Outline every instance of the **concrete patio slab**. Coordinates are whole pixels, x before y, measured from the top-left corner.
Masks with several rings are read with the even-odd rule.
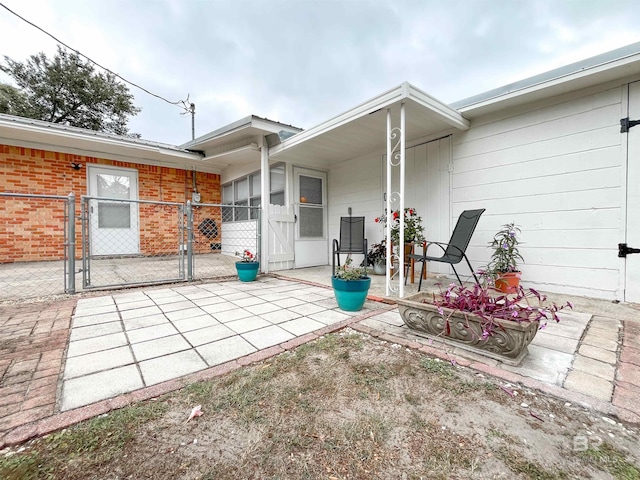
[[[67,353],[68,358],[110,349],[126,345],[128,342],[124,333],[115,333],[98,337],[74,341],[70,341]]]
[[[173,322],[174,327],[182,333],[209,327],[220,324],[220,322],[210,315],[202,315],[202,316],[191,318]]]
[[[176,329],[175,326],[170,323],[164,323],[158,325],[130,330],[127,331],[127,336],[130,343],[138,343],[178,334],[179,333]]]
[[[294,338],[293,334],[275,325],[274,325],[257,330],[255,330],[242,334],[242,337],[253,345],[257,349],[264,349],[278,344]]]
[[[61,399],[61,411],[65,411],[95,402],[106,398],[110,398],[120,394],[138,389],[144,386],[138,370],[134,364],[126,366],[112,369],[93,374],[71,379],[64,382]]]
[[[134,358],[128,345],[111,349],[83,355],[76,357],[68,358],[65,364],[63,379],[68,379],[77,377],[134,363]]]
[[[240,336],[234,336],[204,345],[196,348],[197,352],[203,357],[209,366],[213,366],[221,364],[234,359],[239,358],[257,351],[257,348]]]
[[[197,352],[193,350],[184,351],[140,362],[139,367],[143,377],[144,383],[148,386],[153,385],[176,378],[204,369],[207,365]]]
[[[218,324],[195,330],[191,330],[183,334],[186,340],[193,346],[198,346],[213,342],[235,335],[238,332],[236,332],[224,324]]]
[[[181,335],[173,335],[173,336],[161,338],[131,345],[137,362],[169,354],[188,349],[192,347]]]

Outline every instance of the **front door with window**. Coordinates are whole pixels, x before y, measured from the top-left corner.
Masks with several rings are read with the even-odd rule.
[[[295,264],[296,268],[303,267],[328,265],[328,258],[326,191],[327,177],[326,173],[302,168],[294,168],[294,200],[296,215]]]
[[[140,250],[139,243],[139,227],[138,204],[129,200],[138,200],[138,179],[136,170],[97,166],[88,166],[89,197],[99,197],[112,200],[91,199],[89,206],[89,215],[91,255],[103,256],[108,255],[125,255],[138,254]]]

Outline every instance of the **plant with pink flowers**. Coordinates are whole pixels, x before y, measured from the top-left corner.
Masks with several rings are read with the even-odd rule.
[[[522,323],[540,322],[540,329],[545,328],[549,319],[559,322],[558,312],[566,307],[573,308],[571,302],[559,306],[554,303],[545,303],[548,297],[531,288],[525,290],[520,286],[514,294],[506,295],[497,294],[496,290],[485,286],[475,285],[468,287],[461,286],[451,283],[445,291],[441,291],[438,295],[434,294],[432,300],[425,299],[422,303],[430,303],[438,308],[438,312],[445,321],[445,328],[444,335],[448,335],[450,328],[449,322],[453,314],[459,312],[473,314],[481,318],[482,328],[482,338],[486,339],[494,334],[495,330],[502,327],[494,321],[498,319]]]

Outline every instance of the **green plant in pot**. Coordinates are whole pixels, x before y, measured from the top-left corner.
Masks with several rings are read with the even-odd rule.
[[[493,251],[490,261],[485,271],[480,273],[489,279],[494,284],[495,288],[504,293],[515,293],[520,284],[521,272],[518,267],[518,261],[525,262],[517,247],[521,244],[518,239],[521,229],[513,223],[509,223],[502,226],[500,230],[496,233],[490,245]]]
[[[346,311],[358,311],[362,309],[370,287],[371,280],[367,275],[367,271],[366,267],[352,267],[352,259],[349,254],[343,265],[339,267],[332,279],[332,284],[339,308]]]
[[[380,243],[372,244],[367,254],[367,265],[373,267],[373,273],[379,275],[385,274],[386,264],[386,243],[383,239]]]
[[[236,251],[235,255],[241,259],[236,262],[236,268],[239,279],[244,282],[250,282],[255,280],[257,276],[259,268],[259,262],[254,254],[249,250],[246,249],[241,252]]]

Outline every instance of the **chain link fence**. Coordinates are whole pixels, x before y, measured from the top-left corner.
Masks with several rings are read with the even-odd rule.
[[[193,230],[192,257],[192,279],[203,279],[236,275],[235,262],[239,259],[235,256],[247,250],[253,255],[260,257],[260,207],[237,207],[209,204],[196,204],[186,206],[191,209]]]
[[[63,197],[0,193],[0,301],[30,298],[87,290],[208,279],[235,276],[236,253],[246,250],[260,258],[260,207],[161,202],[83,196],[76,213],[75,196]],[[69,212],[74,212],[75,221],[69,222]]]
[[[71,226],[71,247],[76,243],[74,222],[69,223],[69,218],[74,217],[75,197],[71,195],[67,197],[10,193],[0,193],[0,301],[60,294],[73,290],[73,275],[69,275],[69,265],[67,253],[69,249],[69,226]]]

